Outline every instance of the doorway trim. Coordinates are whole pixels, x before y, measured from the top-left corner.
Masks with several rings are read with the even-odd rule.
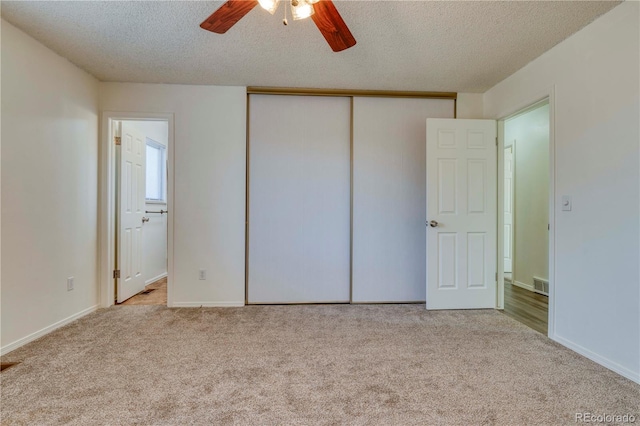
[[[549,222],[549,257],[548,261],[549,271],[549,294],[548,317],[548,337],[555,340],[555,285],[556,281],[555,270],[555,177],[556,173],[555,162],[555,85],[531,98],[520,102],[500,115],[498,119],[498,218],[497,264],[498,278],[496,305],[498,309],[504,309],[504,267],[503,263],[504,251],[504,219],[501,213],[504,208],[504,159],[505,137],[504,133],[505,121],[530,110],[543,102],[548,101],[549,107],[549,210],[548,214]]]
[[[515,244],[515,228],[516,224],[515,207],[515,194],[516,176],[515,172],[516,152],[516,145],[512,143],[511,147],[512,157],[512,172],[511,195],[512,212],[511,210],[512,220],[511,240],[509,243],[511,247],[511,265],[512,283],[514,283],[513,277],[515,276],[515,259],[516,255]],[[502,221],[503,226],[502,230],[504,231],[504,212],[498,212],[498,217],[502,217],[503,223]],[[505,146],[502,151],[503,159],[507,147]],[[501,285],[504,286],[504,280]],[[504,249],[503,251],[503,258],[504,256]],[[503,168],[503,174],[504,172],[504,166]],[[504,243],[504,238],[502,240]]]
[[[174,115],[170,113],[150,113],[103,111],[101,117],[100,129],[99,163],[98,238],[98,267],[99,297],[100,307],[105,308],[114,305],[115,281],[113,277],[116,262],[115,255],[116,205],[116,152],[114,140],[114,121],[164,121],[168,122],[167,175],[167,208],[169,212],[167,219],[167,307],[173,307],[174,230]]]

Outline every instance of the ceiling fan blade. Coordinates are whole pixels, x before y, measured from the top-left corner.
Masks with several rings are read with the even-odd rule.
[[[352,34],[331,0],[321,0],[313,5],[315,13],[311,17],[322,34],[334,52],[342,51],[355,45],[356,41]]]
[[[259,3],[255,0],[230,0],[225,3],[203,22],[201,23],[200,27],[206,30],[221,34],[225,33],[227,31]]]

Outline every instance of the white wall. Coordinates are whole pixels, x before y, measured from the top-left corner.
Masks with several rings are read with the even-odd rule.
[[[174,137],[175,145],[174,171],[175,177],[174,212],[170,212],[174,220],[174,251],[173,306],[243,305],[245,296],[245,181],[246,159],[246,88],[236,87],[110,83],[100,83],[100,108],[104,111],[151,113],[174,113]],[[198,269],[207,269],[207,280],[198,280]]]
[[[2,283],[1,319],[2,327],[1,346],[4,353],[39,336],[72,318],[95,309],[98,303],[97,278],[97,251],[98,81],[2,19],[1,23],[2,147],[1,205],[2,251],[1,277]],[[67,277],[75,277],[75,290],[67,292]]]
[[[548,279],[549,240],[548,236],[549,210],[549,106],[547,104],[505,122],[505,146],[515,145],[515,177],[514,236],[515,258],[513,279],[518,284],[533,290],[533,277]]]
[[[456,117],[462,119],[480,119],[484,118],[483,111],[483,94],[475,93],[458,93],[456,103]]]
[[[143,274],[147,285],[167,275],[167,214],[160,214],[150,213],[144,215],[150,219],[144,224],[143,239]],[[168,123],[165,121],[135,121],[134,124],[139,131],[147,137],[162,145],[166,148],[168,145]],[[154,211],[167,210],[167,203],[154,202],[145,204],[145,211]]]
[[[551,293],[556,327],[550,331],[551,338],[640,383],[640,280],[638,262],[640,255],[640,198],[639,134],[640,90],[639,2],[630,1],[623,3],[491,89],[484,96],[484,114],[491,118],[503,117],[554,89],[555,109],[555,254],[555,290]],[[565,212],[560,209],[561,195],[572,195],[573,211]]]

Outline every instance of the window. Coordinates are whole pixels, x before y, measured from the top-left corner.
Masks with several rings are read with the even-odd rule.
[[[146,201],[153,202],[166,203],[166,147],[157,142],[147,138],[146,141]]]

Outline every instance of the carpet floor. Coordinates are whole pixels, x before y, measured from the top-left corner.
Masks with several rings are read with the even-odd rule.
[[[241,308],[168,308],[160,306],[117,306],[95,312],[6,355],[1,361],[23,361],[1,373],[1,425],[425,425],[574,425],[576,413],[634,414],[639,420],[640,386],[565,348],[503,314],[492,310],[427,312],[422,305],[313,305],[309,306],[249,306]]]

